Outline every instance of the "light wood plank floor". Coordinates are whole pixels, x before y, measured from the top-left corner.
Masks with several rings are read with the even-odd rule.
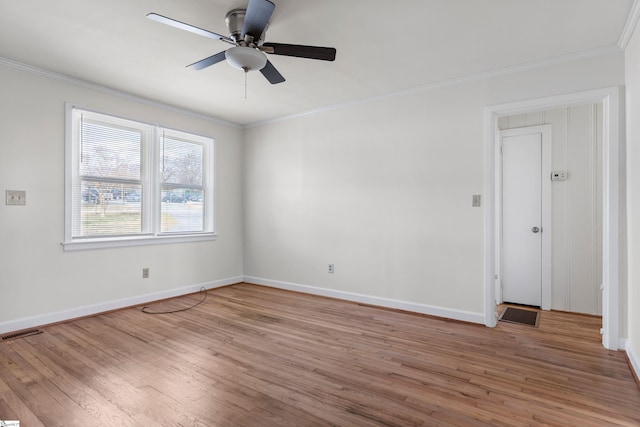
[[[599,318],[543,311],[539,328],[501,323],[495,329],[246,284],[240,284],[209,291],[207,301],[190,311],[167,315],[146,315],[133,308],[44,328],[44,333],[0,343],[0,419],[21,419],[21,426],[321,426],[511,426],[552,425],[584,426],[640,426],[640,393],[622,352],[608,352],[599,344]],[[186,307],[201,298],[195,295],[152,305],[152,310]]]

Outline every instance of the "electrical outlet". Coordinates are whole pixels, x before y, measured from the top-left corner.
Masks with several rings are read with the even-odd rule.
[[[144,279],[149,278],[149,268],[143,268],[142,271],[142,278]]]
[[[551,174],[551,180],[554,181],[563,181],[567,180],[567,175],[568,175],[566,171],[553,171]]]
[[[6,190],[6,205],[26,205],[26,191],[10,190]]]
[[[333,274],[334,272],[334,264],[328,264],[328,273]]]

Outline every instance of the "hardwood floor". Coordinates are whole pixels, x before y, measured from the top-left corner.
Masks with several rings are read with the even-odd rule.
[[[539,328],[503,323],[492,329],[480,326],[245,284],[210,290],[206,301],[192,310],[168,315],[149,315],[133,308],[44,328],[44,333],[0,343],[0,419],[20,419],[21,427],[44,426],[418,426],[552,425],[584,426],[640,426],[640,393],[622,352],[610,352],[600,346],[599,318],[542,311]],[[163,310],[185,307],[201,299],[199,294],[153,305],[150,309]]]

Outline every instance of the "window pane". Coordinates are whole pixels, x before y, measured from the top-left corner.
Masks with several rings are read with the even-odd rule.
[[[164,137],[162,141],[161,152],[161,161],[162,179],[164,183],[179,184],[185,185],[202,186],[203,180],[203,145],[176,139],[168,137]]]
[[[73,237],[84,237],[116,235],[140,234],[142,230],[141,185],[117,184],[95,181],[82,181],[81,186],[82,202],[80,210],[80,227],[79,234]]]
[[[83,120],[80,147],[80,175],[104,178],[127,179],[140,180],[140,165],[142,133],[138,130],[124,128]]]
[[[162,191],[161,216],[161,232],[165,233],[182,232],[200,232],[204,231],[204,225],[203,194],[202,190],[196,190],[189,188],[164,188]]]
[[[159,242],[172,241],[171,235],[191,234],[200,237],[213,237],[213,162],[214,142],[211,138],[76,108],[67,103],[68,125],[66,160],[68,165],[65,183],[69,204],[65,211],[65,249],[68,242],[69,248],[96,247],[103,243],[110,247],[122,241],[124,245],[147,244],[157,236]]]

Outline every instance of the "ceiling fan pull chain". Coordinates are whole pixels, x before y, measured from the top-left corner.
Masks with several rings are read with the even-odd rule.
[[[244,83],[245,100],[247,99],[247,78],[248,72],[249,71],[245,70],[244,75],[245,85]]]

